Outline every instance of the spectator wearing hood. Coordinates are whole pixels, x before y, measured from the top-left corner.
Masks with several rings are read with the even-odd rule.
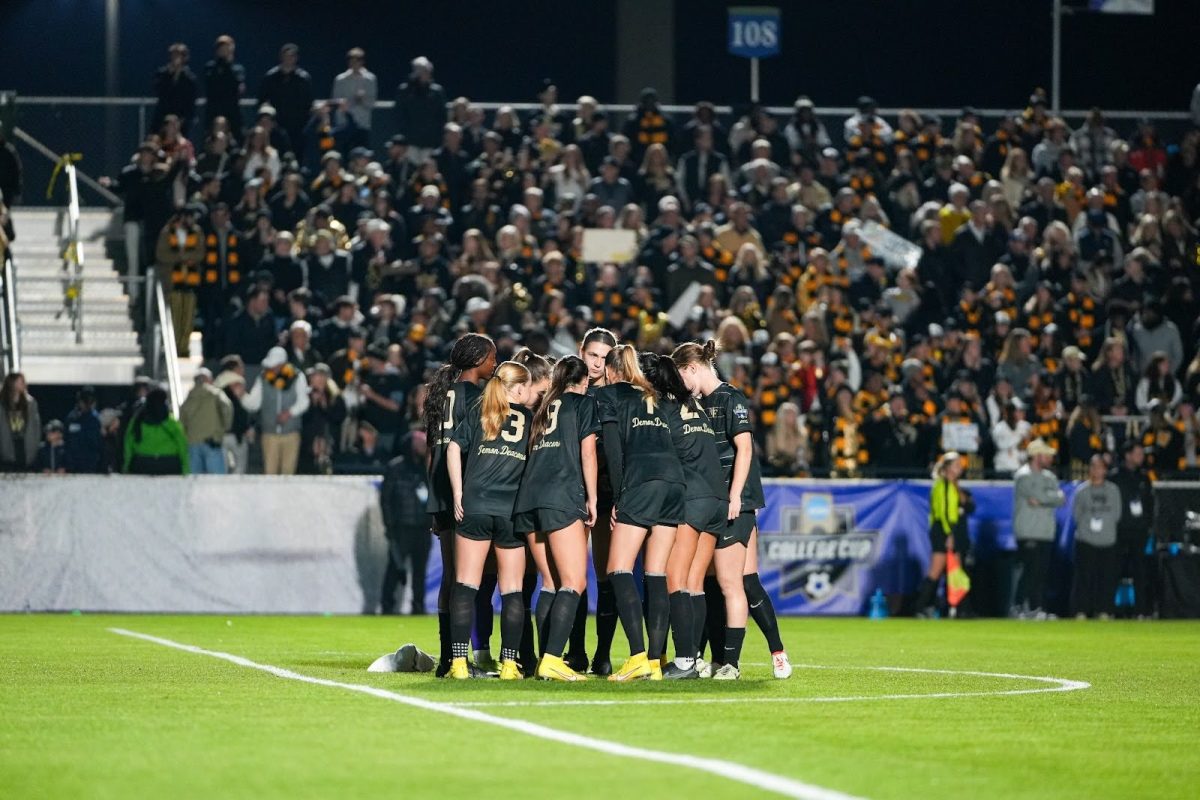
[[[1156,298],[1147,303],[1129,329],[1129,338],[1132,345],[1132,353],[1135,369],[1143,372],[1149,365],[1155,353],[1161,352],[1166,355],[1170,373],[1175,374],[1182,368],[1184,359],[1182,342],[1179,331],[1175,324],[1163,316],[1162,304]]]
[[[44,440],[38,451],[36,460],[34,464],[34,470],[42,474],[66,474],[65,460],[64,431],[63,423],[58,420],[52,420],[44,427]]]
[[[255,381],[252,388],[241,400],[242,406],[251,413],[257,413],[259,427],[262,432],[262,445],[264,474],[292,475],[296,473],[300,450],[302,421],[310,403],[305,375],[288,362],[286,353],[282,347],[271,348],[262,364],[263,370]]]
[[[94,388],[85,385],[78,393],[76,406],[68,415],[65,422],[66,429],[64,463],[68,472],[75,474],[103,473],[103,450],[101,429]]]
[[[181,406],[180,419],[189,443],[189,460],[193,474],[226,474],[227,470],[225,455],[222,443],[233,422],[233,404],[221,389],[214,385],[212,373],[207,368],[199,368],[196,373],[194,386]]]
[[[412,615],[425,614],[425,577],[431,542],[425,504],[428,493],[428,480],[425,468],[427,446],[425,432],[414,431],[405,435],[398,447],[398,455],[388,462],[380,490],[380,503],[389,549],[389,559],[384,575],[381,596],[381,612],[392,615],[398,610],[397,590],[402,590],[410,574],[412,579]]]
[[[189,447],[186,436],[180,424],[170,413],[167,393],[165,389],[155,387],[149,393],[144,404],[138,409],[125,434],[123,471],[129,474],[152,475],[190,475]]]

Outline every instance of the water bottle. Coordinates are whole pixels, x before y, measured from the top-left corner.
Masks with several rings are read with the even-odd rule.
[[[868,615],[870,619],[885,619],[888,615],[888,609],[886,599],[881,588],[877,588],[870,599],[869,611]]]

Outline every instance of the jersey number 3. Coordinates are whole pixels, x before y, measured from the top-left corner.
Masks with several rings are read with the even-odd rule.
[[[509,424],[504,427],[501,432],[501,436],[505,441],[514,442],[520,442],[524,436],[525,422],[524,416],[515,412],[510,412],[509,417]]]
[[[556,430],[557,426],[559,412],[563,401],[555,399],[549,406],[547,416],[548,420],[543,435],[547,435],[551,434]]]

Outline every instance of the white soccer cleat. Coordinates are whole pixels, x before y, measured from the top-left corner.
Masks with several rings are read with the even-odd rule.
[[[711,678],[713,673],[711,664],[702,658],[697,658],[695,664],[695,668],[700,678]]]
[[[773,674],[776,679],[788,679],[792,674],[793,668],[785,651],[781,651],[773,654]]]
[[[723,664],[712,676],[712,680],[740,680],[740,672],[739,668],[730,664]]]

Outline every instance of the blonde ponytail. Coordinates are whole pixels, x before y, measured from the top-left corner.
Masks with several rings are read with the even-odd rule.
[[[658,398],[655,390],[641,369],[636,351],[633,346],[626,344],[620,344],[611,350],[605,360],[606,366],[612,369],[621,381],[626,381],[640,390],[651,409],[655,407]]]
[[[507,361],[500,364],[484,387],[481,404],[481,423],[484,440],[492,440],[498,437],[509,413],[509,402],[507,393],[512,387],[530,382],[530,372],[524,365],[511,361]]]

